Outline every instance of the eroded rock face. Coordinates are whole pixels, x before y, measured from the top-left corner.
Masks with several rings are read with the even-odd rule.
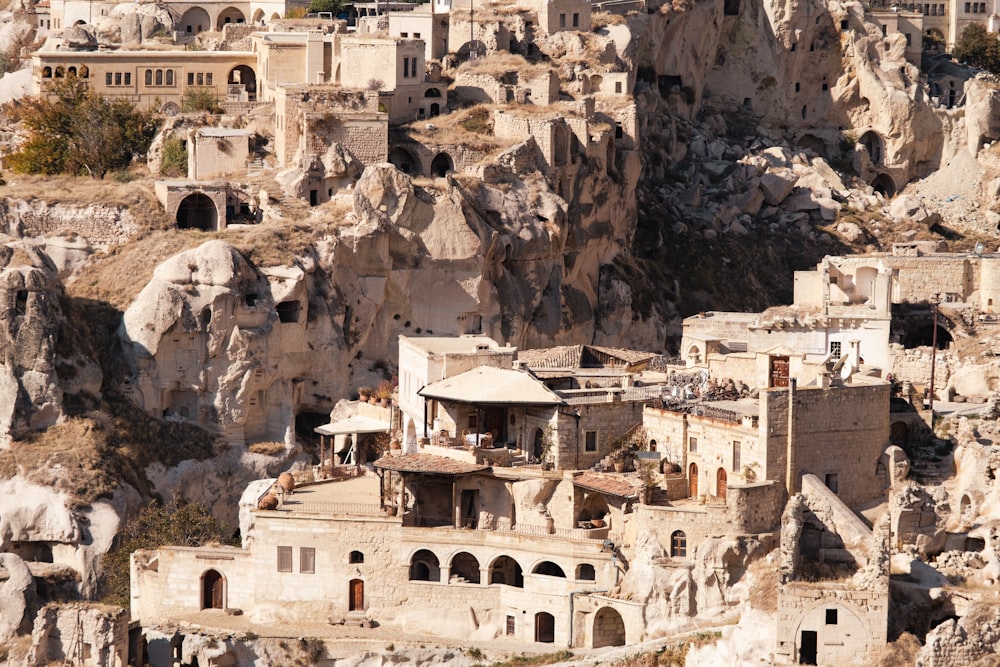
[[[57,343],[62,322],[60,299],[62,288],[53,268],[40,252],[31,250],[33,266],[19,265],[0,268],[0,346],[0,415],[0,447],[9,444],[11,438],[29,429],[37,429],[52,425],[62,414],[62,392],[56,374]],[[7,254],[7,262],[13,258]]]
[[[23,633],[29,630],[35,603],[35,584],[31,573],[21,557],[15,554],[0,552],[0,571],[6,575],[0,579],[0,644],[8,644],[16,634]]]

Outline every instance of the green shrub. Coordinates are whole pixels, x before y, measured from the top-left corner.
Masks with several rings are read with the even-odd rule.
[[[187,163],[188,161],[187,150],[185,142],[179,138],[174,137],[170,137],[164,140],[160,173],[166,176],[183,176],[187,174]]]
[[[207,88],[190,87],[185,90],[182,100],[182,111],[187,112],[206,112],[214,114],[221,112],[216,93],[213,88]]]

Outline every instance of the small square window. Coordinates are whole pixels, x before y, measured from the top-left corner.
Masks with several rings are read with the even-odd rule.
[[[825,621],[827,625],[837,625],[838,621],[838,610],[835,608],[831,609],[825,609]]]
[[[698,442],[696,437],[689,437],[689,452],[697,452],[697,446]]]
[[[825,485],[836,495],[838,491],[838,477],[837,473],[827,473],[825,476]]]
[[[315,573],[315,548],[309,547],[300,547],[300,573]]]
[[[414,39],[420,39],[421,37],[421,33],[414,33],[413,36]]]
[[[277,572],[292,572],[292,547],[288,546],[277,546]]]

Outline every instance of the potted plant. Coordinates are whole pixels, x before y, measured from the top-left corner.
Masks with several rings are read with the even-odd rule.
[[[372,394],[372,388],[367,386],[362,386],[358,388],[359,401],[363,403],[368,402],[369,398]]]
[[[391,382],[386,380],[379,384],[375,392],[375,396],[382,407],[388,407],[392,398],[393,386]]]

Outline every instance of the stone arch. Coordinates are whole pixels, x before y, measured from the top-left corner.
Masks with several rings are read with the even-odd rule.
[[[389,151],[388,158],[388,162],[394,165],[400,171],[411,176],[418,176],[422,175],[422,170],[420,160],[408,149],[399,146],[395,146]]]
[[[424,96],[426,98],[441,98],[442,96],[441,91],[437,88],[429,88],[425,91]]]
[[[609,511],[609,507],[605,496],[600,493],[591,493],[584,498],[578,517],[578,521],[589,521],[595,519],[600,519],[608,515]]]
[[[366,607],[364,584],[364,579],[355,578],[348,582],[349,611],[363,611]]]
[[[596,581],[596,571],[594,565],[587,563],[580,563],[576,569],[576,579],[579,581]]]
[[[889,199],[894,196],[896,192],[896,186],[892,178],[887,173],[878,173],[870,183],[871,187],[877,192],[879,192]]]
[[[407,449],[417,446],[417,439],[415,423],[412,418],[407,418],[407,421],[404,439],[404,444]]]
[[[450,567],[450,572],[452,579],[456,578],[463,579],[469,583],[478,584],[481,582],[479,561],[475,556],[467,552],[459,552],[452,557]]]
[[[677,530],[671,533],[670,542],[670,553],[671,557],[686,558],[687,547],[686,534],[683,530]]]
[[[280,20],[280,14],[276,12],[273,12],[270,18],[271,21]]]
[[[460,47],[456,53],[459,59],[463,61],[468,59],[471,57],[482,57],[486,55],[487,49],[486,45],[481,41],[477,40],[473,40],[465,43]]]
[[[811,150],[819,156],[825,159],[827,158],[827,144],[822,139],[811,133],[806,133],[799,138],[796,143],[801,147],[805,149]]]
[[[209,29],[211,25],[211,21],[208,13],[203,7],[193,7],[184,12],[179,23],[181,31],[188,34],[196,34]]]
[[[161,113],[167,116],[175,116],[180,113],[180,106],[175,102],[170,101],[164,104],[161,108]]]
[[[828,598],[819,600],[800,614],[794,633],[793,660],[795,664],[836,664],[840,656],[834,652],[841,647],[834,645],[830,655],[823,656],[824,644],[822,633],[827,626],[837,626],[838,638],[848,634],[852,637],[852,651],[857,654],[866,654],[872,640],[870,629],[854,606],[842,600]],[[802,658],[803,632],[813,632],[818,654],[811,662]],[[832,618],[828,614],[830,610],[837,610]],[[845,630],[844,626],[849,627],[852,631]]]
[[[704,354],[701,348],[698,344],[692,344],[688,349],[686,356],[687,363],[692,365],[701,363],[704,356]]]
[[[65,68],[61,65],[56,67],[54,77],[57,78],[65,78]]]
[[[42,78],[52,78],[52,68],[49,66],[45,66],[42,70]]]
[[[264,13],[262,9],[258,8],[252,15],[252,19],[253,23],[258,24],[263,23],[264,19]]]
[[[349,553],[349,564],[359,564],[365,562],[365,557],[363,552],[356,550],[354,550]]]
[[[408,577],[410,581],[427,581],[440,582],[440,569],[439,560],[436,554],[426,549],[419,549],[409,558],[409,575]]]
[[[217,30],[222,31],[224,26],[229,23],[234,23],[236,24],[245,23],[246,18],[243,12],[239,9],[233,6],[229,6],[219,13],[216,25],[217,26]]]
[[[624,646],[626,642],[625,625],[620,613],[612,607],[601,607],[594,616],[592,635],[592,647],[596,648],[608,646]]]
[[[514,558],[504,555],[500,555],[493,560],[488,569],[489,573],[489,584],[502,584],[514,587],[524,588],[523,571],[520,565]]]
[[[204,572],[201,577],[201,609],[224,609],[226,606],[225,593],[226,595],[226,583],[224,575],[215,569],[209,569]]]
[[[78,73],[77,68],[76,66],[69,66],[67,70],[67,76],[70,77],[77,77]]]
[[[441,152],[432,159],[431,166],[431,172],[432,176],[443,177],[447,175],[447,173],[454,171],[454,162],[450,156],[445,152]]]
[[[86,25],[86,21],[82,19],[79,19],[73,23],[74,26]]]
[[[544,442],[545,436],[542,428],[539,427],[534,430],[532,438],[532,457],[537,460],[540,460],[544,452]]]
[[[555,577],[566,578],[563,568],[551,561],[540,561],[532,570],[532,574],[537,574]]]
[[[242,85],[246,91],[248,100],[253,101],[256,99],[256,75],[254,69],[247,65],[238,65],[231,69],[227,77],[227,84],[230,86]]]
[[[212,231],[218,228],[218,213],[215,203],[205,194],[198,192],[189,195],[182,200],[177,210],[176,221],[179,229],[198,229],[204,231]]]
[[[884,160],[884,151],[885,153],[884,141],[880,134],[873,130],[870,130],[861,135],[858,142],[866,151],[871,161],[875,165],[882,165]]]

